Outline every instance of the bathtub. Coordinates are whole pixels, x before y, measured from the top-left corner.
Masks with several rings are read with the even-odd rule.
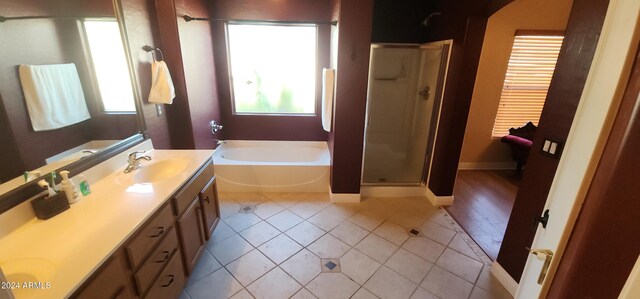
[[[220,192],[329,192],[329,179],[330,157],[326,142],[288,141],[236,141],[230,140],[216,149],[213,156],[215,173],[217,180],[217,187]]]

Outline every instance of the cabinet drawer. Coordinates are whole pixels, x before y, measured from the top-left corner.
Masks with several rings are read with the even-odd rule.
[[[149,288],[153,284],[154,280],[164,267],[169,263],[170,259],[176,252],[178,248],[178,241],[176,232],[174,229],[170,229],[166,236],[159,245],[155,249],[146,261],[140,268],[135,275],[135,280],[138,292],[138,294],[143,295]]]
[[[198,172],[196,175],[194,175],[174,197],[174,200],[176,216],[182,215],[191,204],[194,198],[198,197],[198,195],[202,190],[214,174],[213,164],[210,159]]]
[[[158,213],[149,220],[147,222],[144,227],[140,229],[138,234],[131,239],[130,243],[126,246],[126,250],[129,257],[130,264],[133,270],[137,269],[151,251],[169,231],[173,225],[174,219],[171,210],[170,205],[165,205]]]
[[[178,298],[185,284],[185,276],[182,267],[182,262],[179,254],[176,251],[167,266],[155,282],[145,298],[162,299],[173,299]]]

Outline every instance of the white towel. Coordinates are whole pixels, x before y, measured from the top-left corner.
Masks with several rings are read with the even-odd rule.
[[[152,84],[150,92],[148,101],[151,103],[162,104],[172,104],[173,100],[175,97],[175,91],[169,71],[167,66],[164,61],[154,61],[151,66],[152,72]]]
[[[322,101],[322,124],[324,131],[331,132],[332,121],[333,111],[334,93],[335,77],[335,70],[324,68],[323,71],[323,78]]]
[[[81,122],[90,118],[82,87],[75,64],[72,63],[68,64],[44,65],[19,65],[19,74],[29,114],[34,131],[43,131],[57,129]]]

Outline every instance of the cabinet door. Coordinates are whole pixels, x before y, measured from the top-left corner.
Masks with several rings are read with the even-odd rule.
[[[216,178],[214,175],[204,188],[200,193],[199,196],[202,207],[203,215],[203,223],[205,228],[206,235],[206,239],[209,240],[220,218],[220,213],[219,208],[217,188],[216,182]]]
[[[84,298],[91,299],[109,299],[116,298],[121,299],[130,298],[134,298],[129,278],[129,274],[126,268],[126,263],[122,253],[115,253],[110,260],[105,263],[99,270],[95,272],[88,282],[83,285],[79,291],[74,294],[71,298],[76,298],[80,299]]]
[[[203,223],[201,207],[199,199],[195,198],[179,220],[178,221],[178,226],[181,243],[181,247],[184,261],[185,271],[187,276],[191,273],[204,249],[205,240]]]

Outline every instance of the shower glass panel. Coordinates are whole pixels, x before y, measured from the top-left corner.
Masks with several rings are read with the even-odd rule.
[[[450,40],[421,45],[406,45],[376,44],[372,45],[367,106],[367,112],[362,183],[366,185],[419,185],[425,182],[434,140],[449,56]]]

